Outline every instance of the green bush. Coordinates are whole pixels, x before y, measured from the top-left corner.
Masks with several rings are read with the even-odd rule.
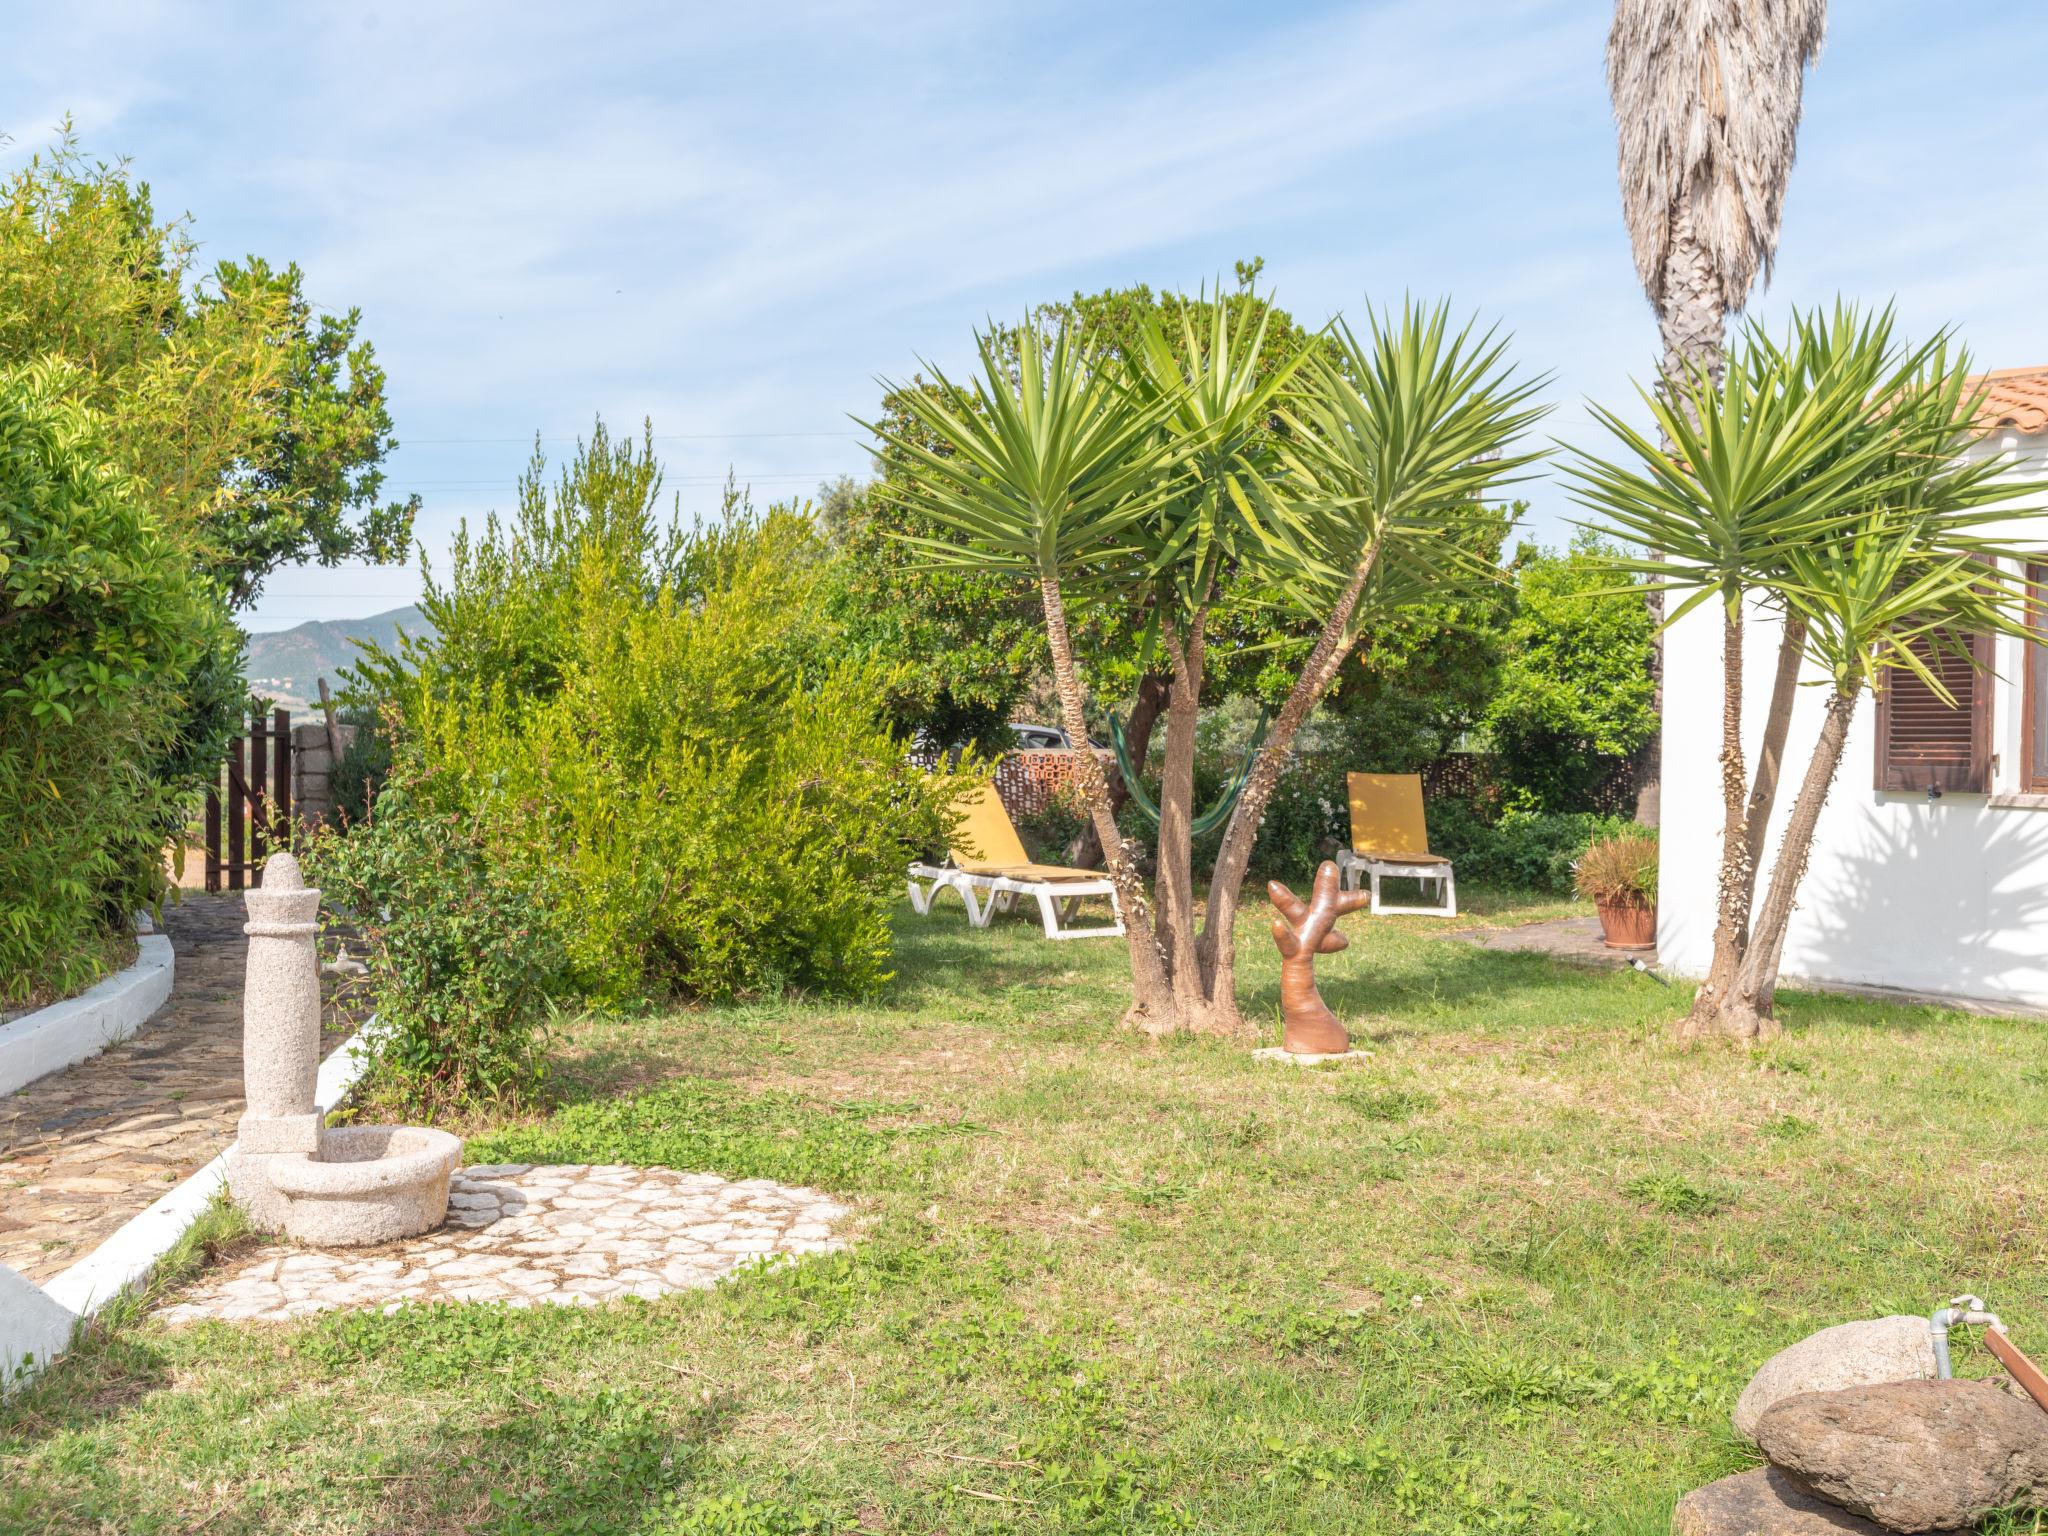
[[[529,1100],[541,1077],[540,1049],[550,987],[563,971],[559,893],[545,865],[512,866],[501,858],[488,831],[452,796],[437,804],[436,785],[401,770],[383,789],[376,818],[346,835],[328,828],[312,835],[305,848],[307,868],[329,906],[367,946],[368,988],[381,1036],[368,1092],[423,1112],[487,1101]]]
[[[1573,893],[1573,864],[1595,839],[1623,834],[1634,825],[1624,818],[1587,812],[1547,813],[1507,810],[1492,824],[1465,801],[1443,800],[1431,802],[1427,810],[1433,850],[1453,859],[1459,880],[1564,895]]]
[[[437,798],[490,829],[495,859],[525,872],[530,887],[558,889],[567,987],[592,1000],[620,1003],[653,990],[716,998],[800,990],[862,994],[889,976],[890,916],[908,856],[943,839],[942,813],[956,781],[915,769],[883,723],[884,674],[837,654],[837,635],[819,600],[829,551],[808,513],[782,508],[759,514],[732,497],[720,522],[689,529],[656,517],[661,475],[649,443],[615,442],[600,428],[550,490],[535,459],[509,528],[492,517],[479,537],[458,536],[449,584],[431,584],[423,605],[434,634],[404,643],[402,657],[372,656],[359,678],[389,696],[401,728],[393,750],[435,783]]]
[[[1529,810],[1569,812],[1590,810],[1596,790],[1620,764],[1633,756],[1658,728],[1651,667],[1655,631],[1641,592],[1627,588],[1608,565],[1621,551],[1589,534],[1580,534],[1563,555],[1524,545],[1514,560],[1518,604],[1507,634],[1508,657],[1482,723],[1498,757],[1498,771],[1512,803]]]
[[[75,372],[59,364],[0,369],[0,1006],[76,991],[101,975],[138,907],[154,903],[164,890],[163,848],[190,805],[193,764],[218,762],[217,719],[191,706],[224,674],[233,679],[232,635],[211,585],[193,573],[191,559],[159,525],[137,483],[113,467],[101,419],[71,399]]]
[[[354,726],[354,733],[330,771],[327,820],[333,827],[344,828],[369,821],[371,809],[392,766],[391,738],[375,710],[357,706],[337,710],[337,722]]]

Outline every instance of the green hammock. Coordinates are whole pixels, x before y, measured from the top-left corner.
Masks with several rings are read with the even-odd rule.
[[[1225,786],[1216,803],[1191,822],[1192,835],[1198,838],[1223,825],[1232,813],[1249,777],[1265,738],[1270,712],[1270,708],[1263,708],[1245,750],[1242,763]],[[1115,759],[1132,802],[1147,823],[1156,830],[1160,819],[1160,808],[1147,794],[1129,755],[1122,725],[1115,713],[1109,716],[1110,735]]]

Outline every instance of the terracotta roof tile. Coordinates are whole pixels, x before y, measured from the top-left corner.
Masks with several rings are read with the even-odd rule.
[[[2048,367],[2030,367],[1992,371],[1972,377],[1968,382],[1970,386],[1984,388],[1985,396],[1976,416],[1979,426],[1987,432],[2001,428],[2009,428],[2023,434],[2034,434],[2048,429]]]

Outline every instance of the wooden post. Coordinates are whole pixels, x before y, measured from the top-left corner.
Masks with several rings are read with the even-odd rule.
[[[217,764],[206,795],[205,812],[205,890],[210,893],[218,893],[221,889],[222,862],[221,857],[221,767]]]
[[[267,735],[266,722],[260,713],[252,711],[249,722],[249,786],[250,832],[249,857],[251,866],[249,886],[260,886],[262,865],[268,851],[266,833],[269,812]]]
[[[246,796],[246,782],[243,771],[245,752],[244,739],[239,729],[231,744],[229,760],[228,831],[228,850],[227,869],[229,890],[245,889],[244,824]]]
[[[275,815],[273,825],[274,834],[289,846],[291,838],[293,800],[291,762],[292,738],[291,717],[288,709],[278,708],[274,710],[272,726]]]
[[[325,723],[325,728],[330,757],[329,769],[330,775],[339,763],[342,756],[342,746],[336,719],[335,707],[331,699],[327,679],[322,675],[317,678],[318,696]]]

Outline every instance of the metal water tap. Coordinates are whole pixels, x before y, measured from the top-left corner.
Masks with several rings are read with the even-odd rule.
[[[1997,1315],[1988,1311],[1982,1298],[1972,1295],[1959,1295],[1931,1314],[1930,1325],[1939,1378],[1943,1380],[1953,1379],[1947,1338],[1950,1330],[1958,1326],[1981,1326],[2004,1333],[2004,1325]]]

